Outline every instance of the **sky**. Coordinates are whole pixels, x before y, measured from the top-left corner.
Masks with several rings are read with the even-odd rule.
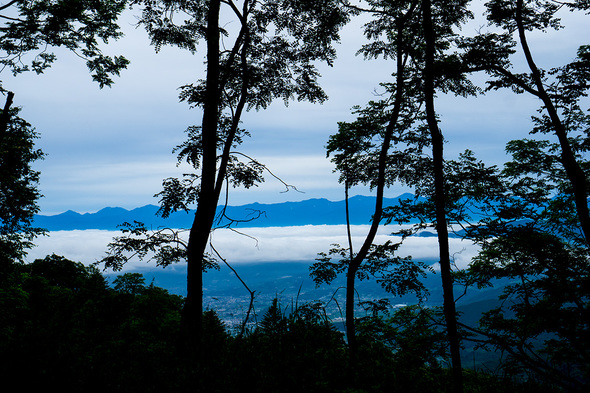
[[[21,116],[32,124],[40,135],[36,145],[46,153],[45,159],[36,163],[35,168],[41,171],[40,190],[44,196],[39,202],[42,214],[54,214],[66,211],[93,212],[108,206],[117,206],[129,209],[159,202],[153,195],[161,190],[162,179],[187,172],[186,166],[177,167],[172,149],[184,140],[187,126],[201,124],[200,112],[178,101],[178,87],[204,77],[204,44],[193,54],[174,48],[164,48],[156,54],[144,31],[133,26],[135,9],[122,16],[121,23],[125,37],[105,47],[105,52],[114,55],[123,54],[132,62],[110,88],[100,89],[91,79],[83,60],[69,52],[57,49],[58,61],[42,75],[22,74],[14,78],[5,70],[1,76],[4,88],[15,93],[14,104],[22,108]],[[392,61],[366,61],[355,53],[365,41],[361,32],[362,21],[356,19],[343,30],[338,50],[338,58],[333,67],[321,66],[321,83],[330,98],[325,104],[293,103],[286,107],[280,102],[274,102],[268,110],[248,113],[243,118],[243,126],[253,134],[243,145],[241,150],[265,164],[279,177],[299,190],[285,193],[283,185],[268,175],[263,185],[249,190],[231,190],[229,202],[233,206],[252,202],[275,203],[313,198],[343,200],[343,190],[325,153],[325,145],[329,136],[337,131],[337,122],[354,120],[349,109],[354,105],[362,105],[374,98],[379,82],[391,80]],[[468,99],[440,95],[435,105],[441,116],[441,128],[447,140],[445,156],[452,159],[468,147],[480,158],[491,164],[500,164],[505,160],[504,145],[510,139],[525,137],[530,129],[530,116],[534,115],[539,102],[529,96],[518,96],[506,91]],[[540,67],[559,66],[574,57],[576,48],[589,36],[586,17],[564,14],[565,29],[555,33],[531,35],[530,43]],[[474,34],[484,22],[477,10],[478,19],[463,30],[467,34]],[[406,191],[403,187],[393,187],[388,191],[390,198]],[[357,188],[352,194],[370,194],[369,189]]]

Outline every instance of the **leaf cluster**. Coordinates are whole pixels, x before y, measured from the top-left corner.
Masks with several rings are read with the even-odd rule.
[[[445,204],[447,223],[451,231],[464,237],[466,231],[476,230],[479,226],[480,222],[494,212],[495,207],[506,191],[505,185],[499,175],[499,169],[495,166],[489,166],[476,158],[471,150],[467,150],[460,154],[458,160],[446,160],[444,164],[444,175],[446,180],[445,195]],[[415,234],[428,227],[433,227],[436,220],[434,205],[435,189],[431,171],[416,170],[414,197],[400,201],[394,206],[384,208],[383,219],[385,224],[412,224],[409,228],[402,229],[398,232],[407,236]]]
[[[402,296],[412,292],[421,302],[428,297],[428,291],[421,281],[426,275],[426,271],[432,270],[425,263],[414,260],[410,257],[401,257],[395,254],[401,244],[389,241],[383,244],[372,244],[366,258],[362,262],[356,273],[356,278],[360,280],[374,279],[388,292],[395,296]],[[355,256],[350,254],[350,250],[334,243],[328,253],[320,252],[316,261],[310,267],[310,274],[316,285],[329,284],[340,274],[347,272],[350,261]]]
[[[553,29],[557,30],[562,28],[560,18],[555,15],[562,7],[575,7],[575,3],[561,2],[550,0],[529,0],[523,1],[522,14],[523,24],[526,30],[535,31],[533,30],[545,31],[548,29]],[[506,0],[493,0],[486,3],[486,15],[488,20],[492,23],[501,27],[510,32],[514,32],[517,28],[516,24],[517,12],[517,2]]]
[[[377,315],[359,319],[358,329],[360,338],[369,342],[380,343],[390,350],[399,362],[407,365],[409,369],[422,370],[428,367],[439,368],[441,360],[449,358],[445,331],[441,327],[442,315],[439,309],[426,309],[416,305],[397,308],[392,311],[388,308],[383,310]]]
[[[588,341],[588,327],[586,323],[590,298],[587,289],[590,282],[587,251],[569,245],[553,234],[539,231],[529,225],[519,225],[507,229],[504,235],[483,245],[482,251],[474,260],[470,267],[470,272],[478,282],[486,283],[499,278],[508,278],[512,281],[503,292],[501,305],[486,313],[480,321],[480,329],[483,330],[486,344],[494,346],[507,353],[508,360],[504,365],[508,372],[519,375],[528,369],[538,378],[574,391],[582,388],[589,371],[587,365]]]
[[[339,40],[338,30],[349,19],[336,0],[325,0],[313,2],[286,0],[244,1],[241,6],[233,0],[221,3],[228,6],[228,25],[237,23],[238,27],[235,31],[221,28],[224,46],[220,52],[220,81],[219,90],[222,101],[222,108],[234,108],[245,97],[248,109],[265,109],[275,98],[283,99],[285,103],[293,99],[320,102],[327,98],[317,82],[319,74],[313,62],[322,61],[331,64],[337,55],[331,43]],[[142,16],[138,23],[145,26],[157,50],[163,45],[177,46],[194,52],[199,41],[205,38],[208,1],[158,1],[148,0],[135,2],[142,8]],[[206,81],[200,80],[195,84],[187,84],[181,88],[180,99],[194,106],[204,105]],[[244,89],[248,92],[244,97]]]
[[[120,226],[123,235],[114,237],[112,242],[108,244],[107,255],[95,265],[103,265],[105,270],[110,268],[114,271],[120,271],[124,265],[134,258],[138,258],[140,260],[155,261],[157,266],[166,267],[174,263],[186,261],[188,244],[181,236],[184,231],[167,228],[163,228],[155,230],[150,230],[141,222],[134,221],[133,223],[125,223]],[[211,256],[205,255],[202,265],[204,272],[212,268],[219,269],[219,266]]]
[[[340,182],[350,186],[362,184],[368,185],[372,188],[376,186],[377,182],[376,176],[383,138],[392,115],[391,104],[386,100],[376,102],[372,101],[365,108],[355,107],[354,111],[358,116],[354,122],[338,122],[338,133],[330,136],[326,147],[328,157],[333,156],[332,161],[336,166],[336,171],[340,172]],[[408,105],[401,114],[391,139],[392,148],[387,156],[385,184],[390,185],[398,181],[408,185],[413,184],[417,170],[422,170],[429,165],[429,160],[424,154],[424,149],[429,146],[426,129],[419,124],[413,128],[415,123],[422,119],[414,113],[415,106]]]
[[[53,47],[64,47],[72,51],[85,60],[94,80],[102,87],[109,86],[113,83],[111,76],[116,75],[130,63],[122,56],[109,57],[102,53],[100,44],[122,37],[117,21],[120,14],[126,8],[127,0],[106,1],[84,0],[18,0],[9,2],[0,8],[0,63],[0,69],[9,69],[14,75],[31,70],[39,74],[45,71],[56,59],[56,55],[49,50]],[[29,53],[34,53],[34,57],[29,62],[26,58]]]

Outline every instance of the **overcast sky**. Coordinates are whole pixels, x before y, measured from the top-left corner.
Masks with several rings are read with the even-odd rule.
[[[132,62],[112,87],[101,90],[92,82],[83,60],[68,52],[57,50],[58,60],[44,75],[22,74],[13,79],[6,71],[1,75],[4,88],[15,92],[14,104],[23,108],[21,116],[32,124],[41,136],[36,145],[48,156],[34,166],[41,171],[40,189],[44,197],[39,202],[42,214],[60,213],[69,209],[81,212],[93,212],[107,206],[119,206],[129,209],[158,202],[152,195],[160,191],[162,178],[181,174],[184,168],[177,168],[172,149],[184,140],[184,131],[188,125],[200,124],[201,114],[178,101],[178,87],[203,77],[204,43],[195,55],[172,48],[165,48],[157,55],[150,46],[145,32],[132,26],[134,10],[126,13],[121,22],[126,36],[106,48],[107,54],[123,54]],[[283,193],[284,187],[268,175],[266,184],[254,189],[232,191],[229,204],[236,205],[253,202],[272,203],[313,198],[343,199],[343,192],[324,149],[328,136],[336,131],[338,121],[353,120],[349,109],[356,104],[363,105],[373,97],[379,82],[390,80],[393,65],[391,61],[365,61],[354,54],[364,41],[360,29],[361,23],[356,21],[345,28],[338,50],[339,57],[333,68],[322,66],[322,85],[331,99],[322,105],[295,102],[288,107],[277,101],[267,111],[247,113],[242,124],[253,136],[243,144],[242,151],[258,159],[289,184],[295,185],[302,193],[293,192]],[[504,161],[504,144],[509,140],[526,136],[538,103],[530,97],[504,93],[491,93],[484,97],[466,99],[441,96],[435,104],[442,118],[441,127],[447,140],[446,157],[451,159],[466,148],[472,149],[478,157],[496,165]],[[535,34],[530,43],[540,67],[550,67],[566,63],[574,57],[576,48],[590,36],[586,17],[574,17],[565,13],[566,29],[545,35]],[[463,31],[467,34],[474,34],[481,21],[472,24]],[[406,190],[393,188],[388,196],[394,196]],[[358,189],[354,193],[369,194],[368,190]]]

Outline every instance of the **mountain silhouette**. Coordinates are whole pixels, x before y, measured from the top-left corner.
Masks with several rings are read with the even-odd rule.
[[[255,203],[238,206],[217,207],[217,212],[220,226],[230,225],[240,227],[298,226],[307,225],[333,225],[346,224],[345,209],[345,201],[331,201],[323,199],[312,199],[296,202],[287,202],[272,204],[265,204]],[[86,213],[82,214],[69,210],[63,213],[55,215],[35,215],[34,220],[34,225],[51,231],[99,229],[104,230],[117,230],[118,226],[126,222],[132,223],[134,221],[142,222],[149,228],[171,227],[176,228],[189,228],[192,224],[194,217],[194,211],[187,212],[183,211],[173,213],[165,219],[157,215],[158,206],[152,205],[148,205],[130,210],[118,207],[106,207],[94,213]],[[370,224],[375,202],[375,196],[360,196],[349,197],[350,221],[352,225]],[[400,199],[414,198],[412,194],[403,194],[394,198],[384,198],[384,206],[392,206],[398,204]]]

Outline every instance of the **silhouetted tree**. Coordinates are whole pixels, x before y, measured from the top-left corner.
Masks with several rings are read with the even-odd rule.
[[[0,180],[0,275],[7,273],[9,266],[16,261],[21,261],[26,252],[32,245],[32,240],[37,236],[43,233],[43,230],[34,226],[33,217],[39,210],[37,203],[40,194],[37,188],[39,177],[39,172],[32,169],[32,163],[44,156],[40,149],[34,149],[34,140],[38,137],[32,126],[18,116],[19,109],[10,107],[13,94],[9,93],[7,102],[0,116]]]
[[[359,251],[355,253],[353,249],[349,231],[349,261],[345,264],[328,266],[330,258],[324,255],[319,264],[312,265],[312,274],[317,283],[331,281],[335,274],[326,274],[327,270],[341,271],[346,266],[347,283],[346,288],[346,321],[347,337],[353,359],[357,351],[354,310],[355,306],[355,281],[362,271],[372,268],[363,265],[370,253],[375,254],[373,243],[380,224],[385,186],[404,176],[397,168],[387,173],[388,165],[394,166],[401,163],[410,152],[398,152],[395,158],[390,155],[390,145],[406,142],[403,130],[412,125],[415,119],[411,110],[415,109],[413,99],[406,91],[407,80],[411,71],[411,43],[416,32],[415,16],[418,12],[416,2],[409,1],[394,4],[374,2],[372,10],[364,10],[358,7],[350,7],[355,12],[375,12],[376,20],[365,25],[365,34],[370,38],[379,38],[380,32],[388,30],[388,42],[378,42],[376,46],[367,45],[361,50],[367,58],[381,56],[396,58],[395,83],[387,86],[388,98],[380,102],[371,102],[365,110],[356,109],[360,119],[353,123],[339,123],[339,133],[331,137],[327,147],[329,155],[334,152],[333,160],[341,174],[340,181],[344,183],[346,196],[349,187],[360,183],[369,184],[376,189],[376,202],[370,229]],[[382,256],[389,255],[392,264],[401,262],[392,256],[399,245],[388,244],[381,246]],[[335,249],[332,254],[341,253]],[[381,265],[381,269],[386,269],[385,265]],[[348,208],[346,212],[348,223]]]
[[[478,90],[467,78],[457,55],[449,50],[457,36],[452,27],[459,26],[471,16],[466,1],[416,1],[400,2],[368,1],[369,8],[350,6],[355,11],[373,13],[374,20],[365,26],[365,33],[373,42],[364,46],[361,52],[368,57],[391,57],[397,60],[394,84],[384,84],[386,99],[378,103],[371,103],[356,123],[339,125],[339,133],[328,144],[329,153],[336,151],[335,160],[345,186],[361,183],[369,184],[376,189],[377,201],[370,232],[359,252],[351,257],[347,286],[354,288],[355,275],[370,248],[382,216],[382,198],[384,187],[396,181],[419,188],[433,201],[431,218],[439,235],[441,273],[443,281],[445,312],[457,389],[461,389],[461,370],[450,262],[448,243],[447,216],[450,210],[446,208],[447,187],[444,176],[443,136],[439,128],[434,105],[435,91],[450,92],[463,96],[475,94]],[[424,147],[431,145],[433,152],[430,160],[423,157]],[[350,293],[347,314],[353,316],[353,295]],[[347,318],[347,329],[351,340],[354,322]],[[401,146],[397,153],[389,153],[390,143]],[[376,145],[382,149],[378,155],[374,152]]]
[[[587,115],[581,108],[580,100],[586,97],[590,83],[590,47],[586,45],[581,46],[574,61],[566,65],[545,70],[538,65],[528,42],[529,32],[545,32],[550,29],[560,29],[562,25],[558,13],[562,10],[588,12],[589,6],[587,1],[561,1],[495,0],[486,4],[487,17],[491,26],[503,29],[505,33],[483,33],[472,38],[464,39],[462,44],[466,49],[466,67],[476,71],[485,71],[492,77],[488,82],[488,89],[510,88],[518,94],[527,93],[537,97],[542,103],[539,117],[534,117],[535,128],[532,133],[537,134],[554,135],[559,142],[560,160],[568,179],[570,185],[567,193],[572,194],[581,227],[587,242],[590,237],[590,216],[587,202],[589,190],[588,179],[580,163],[580,158],[576,150],[579,137],[584,134],[587,126]],[[520,73],[514,71],[510,60],[519,49],[526,62],[527,71]]]
[[[480,218],[474,225],[466,225],[464,235],[481,246],[481,252],[475,257],[467,270],[460,273],[457,278],[460,282],[481,287],[491,286],[499,279],[508,280],[497,307],[484,314],[479,327],[469,326],[465,328],[477,334],[473,340],[506,354],[502,367],[507,375],[521,379],[538,380],[550,386],[559,386],[568,391],[582,390],[588,375],[588,326],[584,321],[587,316],[590,296],[588,292],[588,251],[572,195],[563,191],[569,189],[569,179],[561,163],[558,143],[551,145],[545,141],[518,140],[509,142],[507,149],[514,158],[500,171],[494,172],[500,186],[485,190],[478,206]],[[580,162],[588,172],[587,159]]]
[[[115,278],[117,289],[109,288],[107,279],[93,266],[86,266],[56,255],[51,255],[28,264],[16,265],[10,280],[0,285],[0,356],[7,361],[0,362],[0,373],[6,389],[28,391],[57,388],[71,390],[110,391],[133,392],[137,391],[156,392],[181,386],[185,380],[178,372],[179,363],[177,346],[180,327],[180,315],[183,299],[153,285],[144,285],[142,276],[135,273]]]
[[[330,43],[338,39],[338,30],[347,20],[337,1],[325,0],[312,2],[279,0],[257,1],[136,1],[143,10],[139,23],[145,26],[157,50],[163,45],[174,45],[194,52],[198,41],[205,39],[207,46],[206,64],[207,68],[205,80],[182,87],[180,99],[203,109],[202,124],[188,129],[189,140],[179,147],[179,159],[188,161],[198,173],[188,175],[184,180],[166,179],[161,197],[161,215],[166,216],[173,211],[186,209],[193,203],[197,204],[194,223],[191,228],[188,245],[187,299],[184,309],[189,340],[196,346],[199,339],[202,310],[202,268],[210,233],[214,225],[216,208],[225,184],[250,187],[263,180],[264,167],[254,160],[243,162],[232,151],[247,133],[238,127],[244,110],[266,108],[275,98],[306,100],[314,102],[323,101],[326,97],[317,82],[318,75],[314,61],[325,61],[330,65],[336,54]],[[234,21],[235,25],[227,25],[228,20]],[[236,28],[225,30],[226,25]]]
[[[425,46],[423,76],[424,97],[426,120],[431,137],[432,148],[434,193],[435,225],[439,244],[439,261],[441,273],[443,292],[443,307],[450,346],[453,374],[453,391],[459,393],[463,391],[463,383],[460,350],[460,340],[458,330],[454,295],[453,290],[453,279],[451,273],[451,264],[449,247],[446,200],[446,181],[444,175],[444,138],[438,124],[434,103],[435,99],[435,57],[442,48],[437,48],[437,39],[440,39],[440,32],[435,31],[434,22],[432,14],[432,4],[430,0],[422,0],[422,16]],[[459,16],[459,20],[463,19],[465,14]],[[443,7],[442,12],[446,12]]]
[[[588,311],[588,238],[590,231],[590,218],[588,214],[588,143],[589,115],[581,106],[590,86],[590,59],[588,46],[580,46],[574,60],[565,65],[545,70],[538,65],[528,42],[529,32],[545,32],[563,27],[558,12],[571,11],[588,12],[588,4],[584,1],[492,1],[486,4],[487,18],[494,29],[500,27],[504,32],[490,32],[463,39],[460,45],[465,48],[465,68],[490,74],[487,89],[511,88],[516,94],[527,93],[539,98],[542,104],[538,116],[533,117],[533,138],[509,141],[506,148],[512,159],[497,176],[502,187],[487,192],[488,199],[480,207],[486,212],[478,225],[467,227],[466,236],[482,245],[482,251],[474,260],[466,276],[467,282],[481,286],[490,285],[498,278],[511,279],[502,296],[502,304],[485,315],[476,331],[481,341],[507,354],[503,367],[508,374],[523,378],[537,379],[569,391],[581,390],[588,377],[587,323],[582,322]],[[524,56],[526,71],[519,73],[511,63],[517,55]]]
[[[57,47],[65,47],[85,59],[94,79],[102,87],[112,85],[111,75],[117,75],[129,62],[122,56],[111,57],[104,55],[100,47],[100,41],[105,43],[121,36],[116,20],[125,7],[127,0],[112,1],[68,0],[61,1],[49,0],[8,0],[0,4],[0,72],[8,70],[14,75],[31,70],[40,74],[55,61],[56,55],[50,50]],[[20,260],[31,246],[31,241],[44,231],[32,225],[33,215],[39,211],[37,201],[40,196],[37,187],[39,172],[32,170],[31,163],[43,157],[43,153],[34,147],[34,139],[38,137],[29,123],[17,116],[20,109],[13,107],[14,93],[5,90],[0,79],[0,92],[6,93],[7,99],[0,116],[0,268],[3,273],[10,263]]]

